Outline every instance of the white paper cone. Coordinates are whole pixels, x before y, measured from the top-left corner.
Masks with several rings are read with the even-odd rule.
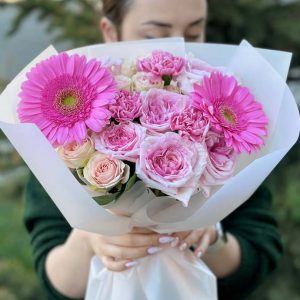
[[[88,231],[105,234],[119,234],[127,232],[134,226],[150,226],[158,232],[179,231],[214,223],[219,218],[223,218],[247,199],[255,190],[297,140],[299,133],[299,114],[293,96],[284,81],[290,62],[290,54],[276,51],[255,49],[245,42],[240,46],[234,46],[203,44],[184,44],[182,39],[156,40],[124,43],[108,45],[99,45],[72,50],[70,53],[77,53],[99,58],[111,54],[121,57],[128,58],[137,53],[143,55],[150,52],[154,49],[163,49],[184,56],[185,48],[209,63],[229,65],[243,83],[253,91],[258,100],[262,102],[270,119],[270,124],[269,128],[271,135],[267,140],[266,145],[257,156],[251,156],[243,155],[239,161],[238,173],[224,186],[216,190],[208,201],[199,194],[193,197],[188,208],[184,208],[181,204],[168,197],[153,200],[147,199],[151,194],[141,197],[146,191],[145,187],[140,186],[138,201],[136,191],[130,191],[117,206],[121,206],[124,213],[119,217],[111,214],[98,205],[94,201],[72,176],[39,130],[34,125],[26,124],[17,124],[16,115],[16,106],[19,100],[18,95],[21,83],[25,78],[26,72],[39,61],[57,53],[51,46],[21,72],[16,78],[6,89],[0,97],[0,127],[8,137],[39,180],[71,226]],[[237,195],[233,186],[237,185],[248,192],[241,195]],[[216,202],[226,209],[221,212],[213,213]],[[249,182],[250,177],[256,177]],[[198,217],[205,215],[205,219]],[[141,205],[148,201],[146,206]]]

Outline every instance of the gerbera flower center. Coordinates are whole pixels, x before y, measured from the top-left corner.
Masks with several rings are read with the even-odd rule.
[[[81,100],[81,96],[79,92],[71,89],[64,89],[66,90],[61,90],[57,93],[54,105],[57,110],[64,115],[66,115],[73,114],[80,106]]]
[[[233,125],[237,123],[237,119],[236,115],[233,110],[229,107],[225,106],[226,107],[221,107],[220,110],[222,116],[225,121],[231,125]]]
[[[74,106],[75,103],[76,105],[76,98],[72,96],[69,96],[64,99],[63,100],[63,105],[68,107],[73,106]]]

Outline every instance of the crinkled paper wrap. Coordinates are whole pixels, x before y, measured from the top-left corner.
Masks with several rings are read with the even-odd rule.
[[[217,292],[215,284],[215,277],[202,261],[198,259],[190,252],[179,252],[175,249],[169,249],[162,255],[158,255],[144,258],[140,266],[121,273],[108,272],[103,266],[99,257],[94,257],[91,264],[90,276],[88,284],[89,288],[86,295],[86,299],[93,300],[120,300],[162,300],[166,299],[179,300],[212,300],[217,299]]]
[[[184,44],[182,39],[163,39],[151,41],[144,41],[91,46],[73,50],[69,52],[83,54],[90,58],[99,58],[111,55],[115,58],[132,58],[132,55],[146,55],[155,49],[162,49],[183,56],[190,51],[196,56],[215,66],[220,65],[227,66],[254,94],[258,101],[262,103],[270,121],[269,134],[264,147],[257,155],[241,155],[236,173],[224,186],[214,189],[210,198],[206,199],[200,194],[193,195],[187,209],[170,197],[157,197],[141,182],[137,182],[131,190],[122,196],[112,208],[116,214],[110,214],[107,210],[96,203],[76,180],[37,127],[33,124],[19,124],[16,115],[16,107],[19,100],[18,95],[21,83],[25,80],[25,74],[38,62],[56,53],[54,47],[49,47],[18,75],[7,87],[0,97],[0,127],[7,136],[63,214],[72,227],[101,234],[118,235],[126,233],[134,226],[148,227],[160,233],[166,233],[194,229],[213,224],[224,218],[249,198],[298,139],[300,125],[299,114],[295,100],[286,83],[291,54],[278,51],[255,49],[245,41],[239,46],[232,46],[212,44]],[[93,260],[87,296],[87,300],[118,299],[117,295],[125,295],[127,290],[131,296],[127,299],[140,300],[143,291],[145,299],[167,299],[180,300],[194,298],[184,297],[182,293],[172,296],[174,283],[171,275],[187,278],[181,274],[191,274],[190,283],[177,281],[178,286],[187,292],[192,289],[198,295],[205,290],[205,286],[196,285],[199,279],[209,283],[211,293],[215,292],[216,284],[215,279],[203,264],[199,261],[194,264],[191,256],[184,257],[178,252],[167,251],[158,255],[149,257],[133,270],[129,270],[123,273],[112,273],[102,268],[97,260]],[[101,287],[101,282],[105,282],[105,286],[113,286],[110,298],[96,298],[97,294],[106,293]],[[161,288],[162,280],[168,288],[170,297],[159,297],[167,291]],[[181,260],[185,260],[184,269],[179,266]],[[138,293],[130,294],[129,289]],[[216,299],[204,297],[199,299]],[[148,296],[148,291],[154,295]]]

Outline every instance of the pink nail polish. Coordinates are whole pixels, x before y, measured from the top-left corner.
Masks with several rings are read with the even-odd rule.
[[[135,266],[139,263],[136,261],[130,261],[126,263],[125,266],[125,267],[130,268]]]
[[[179,238],[177,236],[174,241],[171,243],[171,247],[173,247],[173,248],[177,246],[179,242]]]
[[[152,247],[147,249],[148,254],[155,254],[161,251],[162,249],[158,247]]]
[[[167,236],[163,236],[159,238],[159,243],[163,244],[167,244],[172,242],[176,239],[173,237]]]
[[[203,251],[197,251],[199,252],[195,255],[199,258],[201,258],[203,253],[201,252]]]
[[[184,251],[187,247],[187,243],[183,242],[185,243],[183,243],[179,246],[179,250],[182,251]]]

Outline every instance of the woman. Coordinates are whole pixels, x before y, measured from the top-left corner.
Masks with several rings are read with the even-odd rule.
[[[71,228],[34,177],[32,175],[26,190],[26,203],[25,222],[31,237],[37,271],[44,284],[50,299],[78,299],[83,297],[86,289],[90,260],[93,255],[99,255],[108,269],[115,271],[121,271],[133,267],[138,263],[137,259],[154,254],[167,247],[177,247],[182,251],[190,251],[192,245],[197,257],[201,257],[216,275],[218,279],[219,299],[243,299],[263,281],[278,264],[282,251],[279,235],[276,230],[276,224],[270,211],[271,197],[266,187],[260,187],[249,200],[229,216],[222,221],[222,226],[204,228],[190,232],[174,233],[170,235],[162,235],[142,229],[137,228],[124,236],[110,237],[88,233]],[[105,42],[123,41],[136,39],[155,38],[175,36],[184,36],[187,41],[204,42],[207,13],[207,4],[205,0],[104,0],[103,5],[104,16],[101,20],[100,25]]]

